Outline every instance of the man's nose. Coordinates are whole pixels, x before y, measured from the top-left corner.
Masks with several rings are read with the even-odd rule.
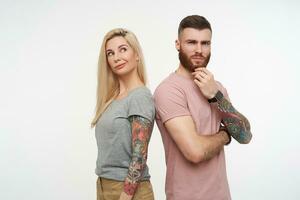
[[[196,47],[195,51],[198,53],[202,53],[202,45],[201,44],[197,44]]]

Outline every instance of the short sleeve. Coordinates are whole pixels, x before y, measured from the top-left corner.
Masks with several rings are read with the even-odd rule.
[[[155,109],[153,99],[151,93],[148,89],[140,89],[140,90],[133,93],[130,98],[128,104],[128,117],[135,115],[137,115],[146,118],[152,122],[154,121],[155,113]]]
[[[175,85],[165,84],[161,84],[156,90],[154,94],[154,100],[156,111],[156,118],[161,120],[163,124],[164,123],[168,120],[169,120],[176,117],[188,115],[191,115],[189,110],[188,107],[186,96],[183,90],[179,87]]]

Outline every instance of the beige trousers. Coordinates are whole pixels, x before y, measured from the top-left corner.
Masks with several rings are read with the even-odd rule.
[[[97,182],[97,200],[119,200],[120,195],[123,190],[124,182],[122,181],[117,181],[98,177]],[[152,187],[150,181],[141,181],[139,184],[138,188],[133,198],[133,200],[154,200],[154,197]]]

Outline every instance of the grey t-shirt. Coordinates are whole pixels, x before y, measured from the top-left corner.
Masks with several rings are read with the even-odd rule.
[[[144,86],[133,89],[125,98],[119,100],[115,100],[108,106],[106,110],[101,116],[96,124],[95,133],[98,149],[98,154],[95,173],[100,177],[121,181],[124,181],[128,173],[129,165],[131,161],[132,151],[131,123],[129,121],[129,117],[133,115],[138,115],[148,119],[152,122],[154,121],[155,113],[155,109],[152,96],[150,91],[147,87]],[[143,175],[141,180],[148,180],[150,177],[147,164],[144,169]]]

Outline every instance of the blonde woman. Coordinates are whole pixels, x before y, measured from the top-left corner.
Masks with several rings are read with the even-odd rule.
[[[95,128],[95,132],[98,149],[97,165],[95,171],[98,176],[97,183],[97,200],[150,200],[154,199],[148,168],[146,162],[148,145],[151,135],[154,121],[155,111],[153,100],[150,90],[145,85],[146,79],[143,55],[138,41],[135,35],[130,31],[123,29],[113,29],[104,37],[100,53],[98,68],[98,77],[97,98],[96,113],[91,125]]]

